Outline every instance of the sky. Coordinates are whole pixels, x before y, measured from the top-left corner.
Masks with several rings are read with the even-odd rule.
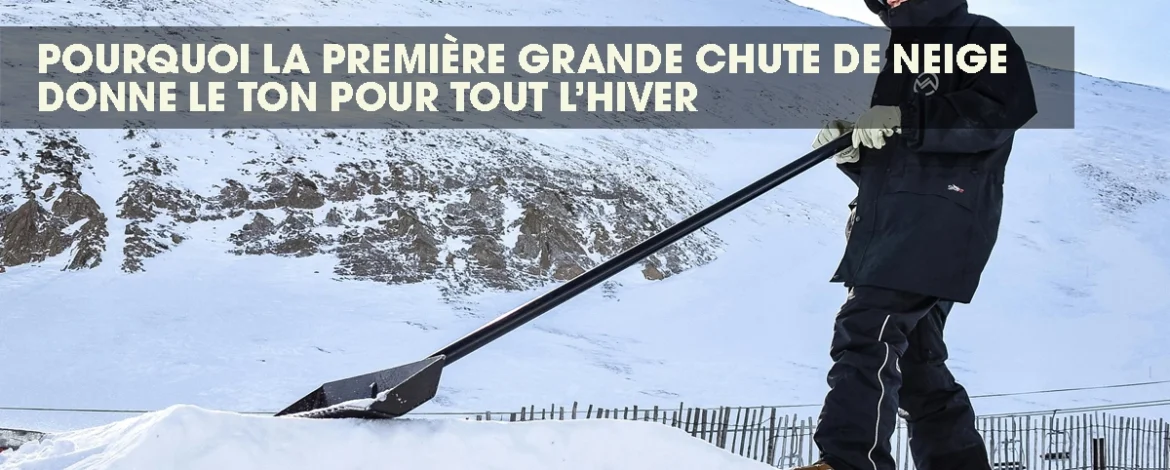
[[[1164,45],[1170,42],[1170,31],[1159,11],[1170,5],[1164,0],[1130,0],[1122,2],[1096,2],[1088,0],[1069,1],[1063,0],[969,0],[971,12],[987,15],[1008,26],[1073,26],[1076,39],[1076,71],[1101,77],[1156,86],[1170,89],[1170,66],[1166,65]],[[881,23],[865,6],[863,0],[790,0],[797,4],[874,25]]]

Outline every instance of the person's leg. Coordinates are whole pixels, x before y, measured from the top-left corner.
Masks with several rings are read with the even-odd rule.
[[[835,470],[894,470],[895,463],[890,453],[890,439],[897,421],[899,389],[902,381],[899,362],[907,347],[907,336],[936,303],[937,299],[910,293],[872,287],[858,286],[851,290],[836,319],[830,354],[834,362],[826,378],[830,387],[813,437],[821,452],[823,460]]]
[[[984,442],[975,425],[975,414],[966,390],[957,383],[945,364],[949,355],[942,335],[947,317],[953,304],[946,301],[940,301],[909,335],[909,346],[901,362],[903,381],[899,398],[902,415],[907,420],[910,451],[918,470],[990,470],[989,458]]]

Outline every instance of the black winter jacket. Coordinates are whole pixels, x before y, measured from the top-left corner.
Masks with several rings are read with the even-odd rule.
[[[1006,28],[989,18],[969,13],[965,0],[911,0],[888,12],[882,0],[865,0],[891,29],[891,45],[886,52],[886,67],[877,77],[871,105],[899,106],[902,114],[901,133],[887,139],[887,145],[879,150],[862,147],[859,162],[838,165],[858,186],[845,253],[832,280],[849,286],[864,285],[897,289],[964,303],[971,302],[997,238],[1001,215],[1005,171],[1015,132],[1037,113],[1031,78],[1023,54]],[[961,45],[977,42],[989,50],[991,44],[1007,44],[1007,73],[995,74],[987,70],[971,75],[956,68],[952,74],[893,73],[893,44],[938,43]]]

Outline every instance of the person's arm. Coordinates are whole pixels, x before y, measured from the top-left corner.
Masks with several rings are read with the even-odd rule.
[[[981,25],[974,28],[972,42],[981,45],[990,52],[990,44],[1006,44],[1006,73],[991,73],[989,64],[976,74],[968,75],[958,91],[927,96],[921,95],[914,100],[901,106],[901,132],[907,147],[918,151],[948,153],[975,153],[995,149],[1002,145],[1038,112],[1027,63],[1020,48],[1006,28],[994,23],[989,26]]]

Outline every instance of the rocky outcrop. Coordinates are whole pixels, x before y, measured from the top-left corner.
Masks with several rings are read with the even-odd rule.
[[[558,280],[568,280],[580,274],[593,265],[584,246],[585,242],[584,236],[576,230],[576,222],[573,211],[573,204],[554,191],[545,190],[538,193],[525,204],[523,216],[511,224],[519,229],[519,236],[512,251],[521,261],[522,269],[531,275],[541,277],[548,276]]]
[[[148,271],[151,261],[189,240],[193,226],[211,223],[235,255],[328,256],[336,259],[334,274],[340,279],[366,279],[395,284],[433,282],[452,295],[492,289],[513,290],[572,278],[671,224],[671,215],[699,210],[698,200],[672,183],[645,176],[644,167],[623,167],[614,161],[633,161],[632,155],[611,155],[609,149],[565,153],[504,132],[443,131],[304,131],[231,131],[205,134],[206,145],[172,144],[155,131],[130,130],[123,135],[117,153],[95,157],[114,160],[122,178],[114,207],[106,212],[80,188],[89,157],[76,141],[41,134],[20,143],[9,133],[1,142],[5,151],[38,155],[10,168],[12,179],[0,172],[0,252],[4,265],[38,262],[73,248],[66,269],[82,269],[100,266],[108,240],[109,217],[125,227],[121,234],[122,272]],[[709,260],[719,239],[704,231],[658,253],[639,268],[647,279],[661,279]],[[225,146],[232,156],[210,156],[216,145]],[[211,181],[211,187],[198,186],[196,181]]]
[[[299,256],[309,256],[324,252],[322,246],[330,243],[330,238],[313,232],[315,225],[311,211],[286,210],[285,218],[278,223],[259,212],[254,213],[251,221],[228,238],[238,247],[231,252],[238,254],[269,254]]]
[[[107,218],[95,200],[84,192],[81,183],[81,174],[89,165],[90,155],[78,142],[77,138],[66,133],[59,134],[28,132],[23,138],[14,136],[3,141],[0,153],[6,156],[11,172],[0,186],[0,267],[44,262],[69,250],[71,255],[62,269],[83,269],[100,265],[108,236]],[[15,208],[14,202],[25,201]]]
[[[66,190],[54,201],[51,212],[69,225],[83,224],[71,234],[72,256],[66,269],[75,270],[95,267],[101,263],[106,241],[108,237],[107,219],[94,199],[88,195],[75,190]]]
[[[64,232],[68,225],[61,219],[42,207],[36,199],[30,199],[6,217],[4,225],[3,242],[5,249],[0,261],[4,266],[14,266],[29,263],[41,262],[64,251],[69,245],[70,239]]]
[[[150,145],[145,149],[139,149],[140,153],[131,153],[122,160],[120,167],[125,171],[123,176],[129,178],[126,188],[117,200],[117,218],[127,221],[124,232],[125,240],[122,250],[123,255],[122,270],[131,273],[144,270],[144,261],[169,250],[183,241],[184,226],[203,219],[200,209],[205,203],[201,196],[178,185],[183,180],[171,158],[158,151],[159,146]]]

